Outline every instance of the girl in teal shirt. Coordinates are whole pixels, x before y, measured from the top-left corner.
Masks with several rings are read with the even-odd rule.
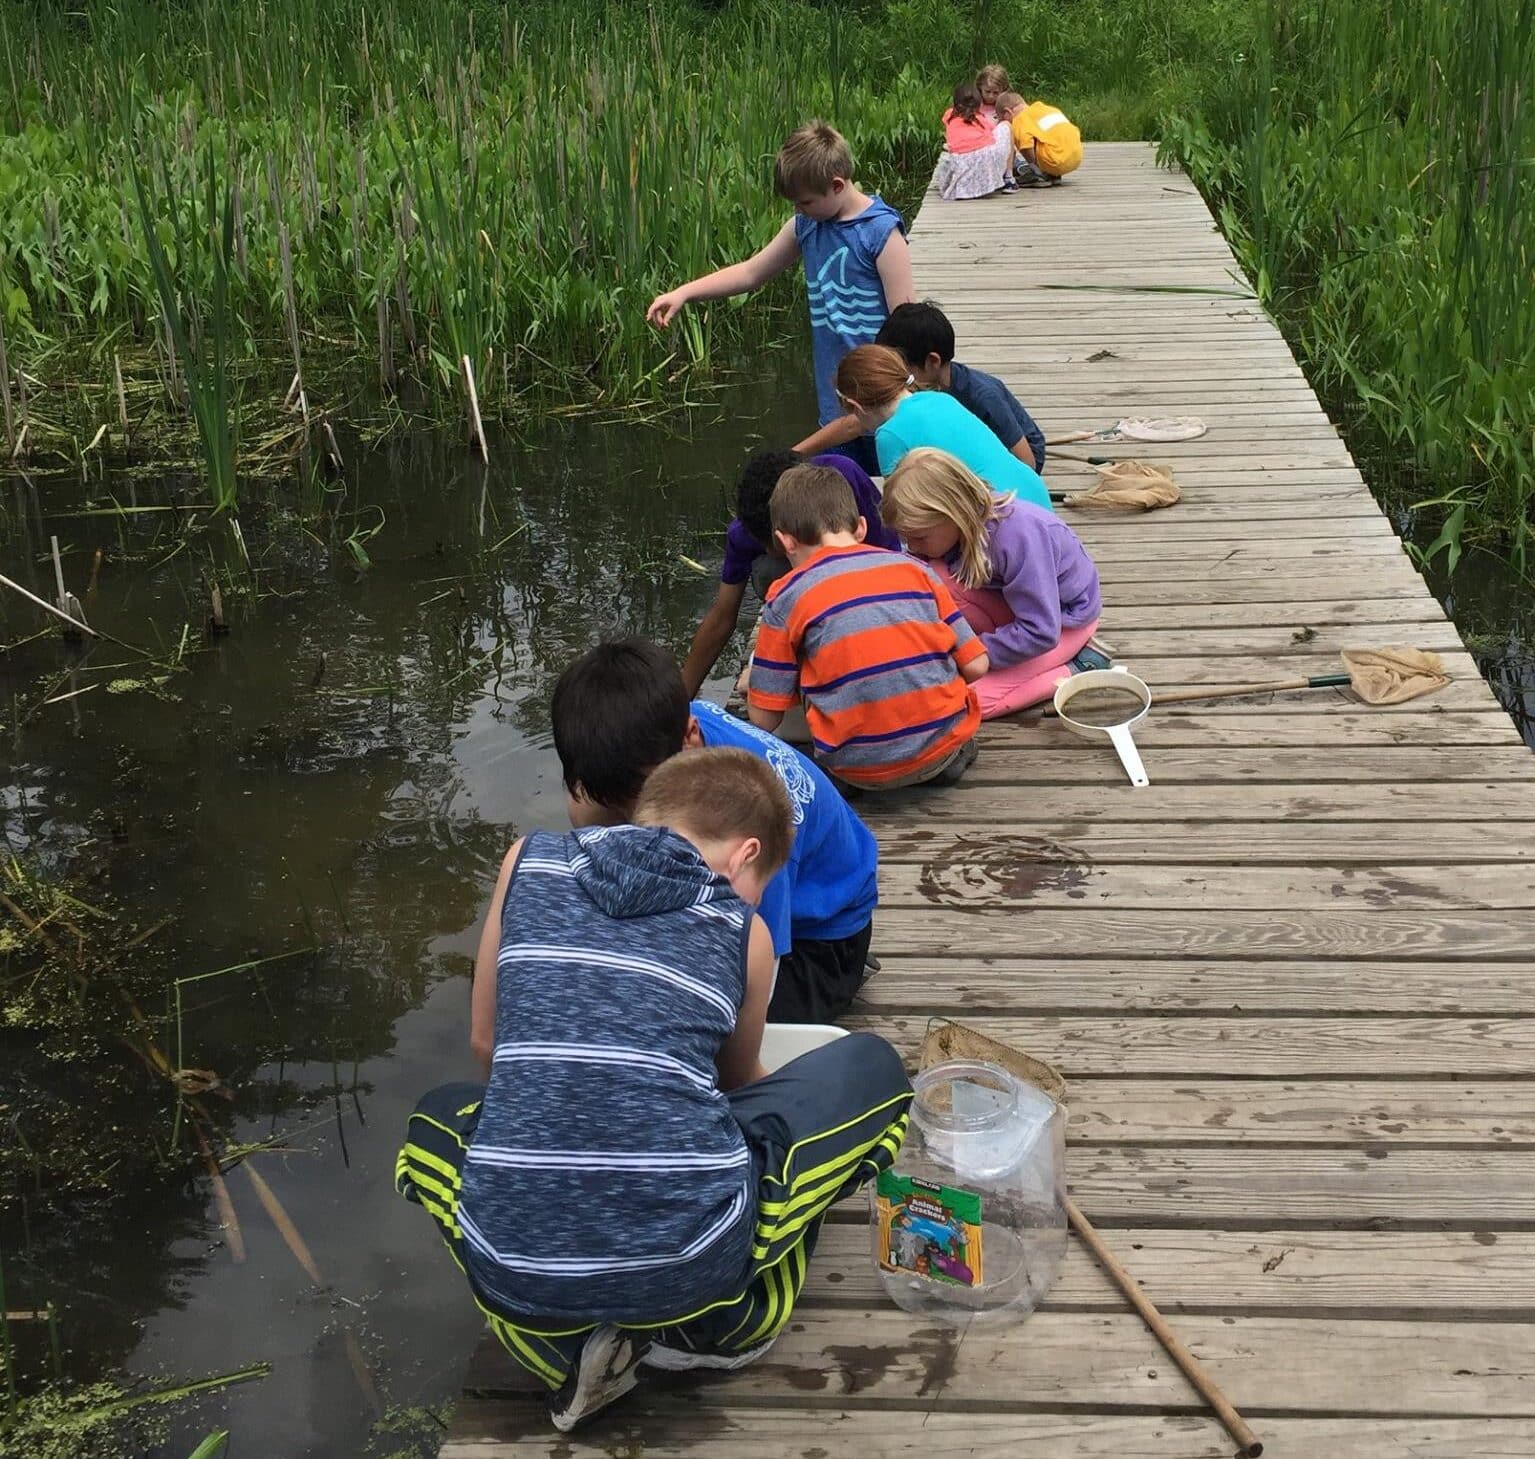
[[[959,460],[995,490],[1051,510],[1049,495],[1040,476],[1005,447],[990,428],[949,394],[934,390],[913,391],[914,380],[903,357],[892,348],[873,344],[856,347],[843,358],[836,373],[837,392],[845,409],[875,436],[880,472],[888,476],[908,451],[920,447],[936,448]]]

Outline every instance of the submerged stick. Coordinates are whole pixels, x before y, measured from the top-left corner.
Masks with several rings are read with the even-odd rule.
[[[306,1242],[272,1189],[247,1158],[242,1165],[261,1203],[301,1267],[316,1286],[325,1286],[324,1280]]]
[[[1193,1355],[1173,1332],[1163,1316],[1146,1295],[1138,1282],[1120,1263],[1069,1194],[1065,1199],[1066,1210],[1073,1228],[1153,1333],[1168,1354],[1238,1443],[1242,1459],[1259,1459],[1263,1451],[1263,1444]]]
[[[95,637],[102,636],[86,624],[76,619],[7,577],[0,575],[0,586],[8,587],[51,614],[62,619],[76,629]],[[138,652],[145,651],[134,649]]]

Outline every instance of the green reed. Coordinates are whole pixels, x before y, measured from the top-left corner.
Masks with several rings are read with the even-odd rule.
[[[1535,0],[1469,0],[1455,7],[1419,0],[1346,4],[1341,0],[1269,0],[1257,46],[1207,87],[1198,113],[1173,120],[1167,142],[1210,196],[1260,293],[1285,321],[1323,393],[1362,408],[1366,450],[1399,462],[1414,495],[1445,511],[1445,529],[1431,549],[1458,558],[1463,538],[1500,539],[1518,562],[1527,557],[1535,519],[1535,132]]]
[[[769,238],[787,211],[770,189],[770,158],[787,132],[811,115],[829,115],[852,140],[861,180],[910,210],[935,160],[944,98],[980,53],[1011,61],[1021,82],[1062,102],[1121,88],[1105,115],[1127,116],[1211,43],[1209,29],[1242,0],[1201,0],[1174,19],[1147,0],[1089,0],[1065,17],[1040,0],[997,0],[985,6],[892,0],[851,9],[789,0],[704,6],[681,0],[570,3],[527,10],[476,0],[247,0],[80,0],[71,6],[14,0],[0,11],[0,306],[13,361],[34,372],[45,351],[74,379],[100,377],[85,435],[117,416],[113,357],[156,362],[172,406],[195,423],[218,502],[231,505],[242,408],[263,410],[277,438],[278,359],[290,354],[313,400],[328,361],[350,360],[353,380],[414,385],[443,410],[460,408],[459,359],[470,357],[487,415],[515,415],[526,392],[545,389],[603,406],[665,401],[680,390],[679,376],[781,335],[797,291],[788,279],[750,307],[691,311],[664,336],[643,321],[654,293],[749,253]]]

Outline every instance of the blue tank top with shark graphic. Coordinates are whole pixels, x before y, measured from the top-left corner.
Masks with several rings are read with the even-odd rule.
[[[873,342],[889,313],[876,263],[893,230],[907,231],[899,213],[876,195],[867,209],[849,220],[820,221],[796,215],[795,234],[803,259],[809,305],[820,424],[826,424],[844,414],[836,395],[835,376],[840,361],[853,347]]]

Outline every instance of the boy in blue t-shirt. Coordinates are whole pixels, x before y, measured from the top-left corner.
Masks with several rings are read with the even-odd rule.
[[[751,292],[804,260],[820,424],[824,426],[844,415],[834,384],[837,366],[850,349],[872,341],[891,309],[916,297],[904,224],[899,214],[877,195],[870,197],[852,183],[853,159],[845,138],[826,122],[812,121],[790,134],[774,161],[774,189],[794,206],[795,213],[764,248],[750,258],[702,276],[658,296],[647,309],[647,320],[664,329],[685,304]],[[878,471],[872,439],[850,441],[843,450],[869,473]]]
[[[934,302],[924,301],[894,307],[874,342],[894,349],[904,358],[918,389],[947,393],[981,420],[1013,455],[1039,474],[1043,472],[1047,446],[1044,434],[1002,379],[955,361],[955,336],[952,324]],[[795,449],[802,454],[842,450],[841,441],[862,430],[855,416],[846,416],[798,443]]]
[[[565,670],[556,686],[550,709],[573,826],[626,823],[649,772],[681,750],[721,746],[742,748],[768,761],[789,791],[796,835],[788,862],[768,884],[758,910],[771,933],[779,970],[768,1016],[774,1022],[830,1022],[848,1009],[865,977],[877,891],[877,848],[874,838],[820,769],[794,748],[705,701],[689,700],[676,664],[664,650],[645,639],[635,638],[598,645]]]

